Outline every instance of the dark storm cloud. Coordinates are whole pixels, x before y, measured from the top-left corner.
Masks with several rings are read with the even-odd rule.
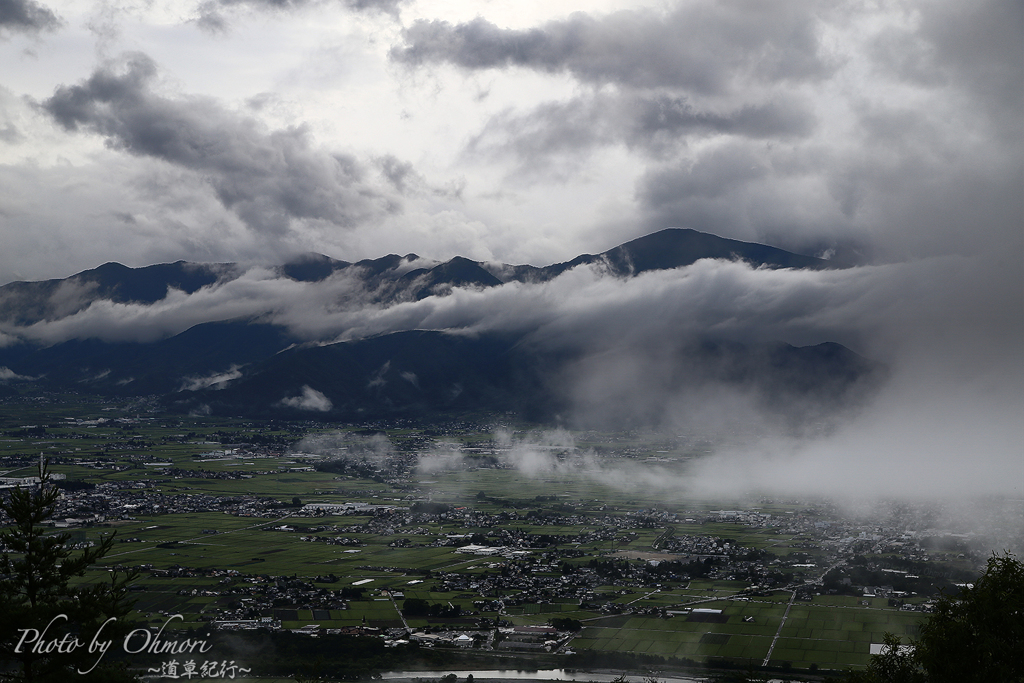
[[[870,244],[875,253],[890,260],[949,253],[994,255],[1001,263],[1006,253],[1021,249],[1020,215],[1024,215],[1024,197],[1020,192],[1024,169],[1013,145],[996,145],[992,139],[968,142],[954,126],[937,125],[933,117],[891,110],[862,110],[855,149],[830,149],[813,144],[792,149],[783,145],[757,146],[735,141],[669,163],[650,166],[637,182],[636,196],[646,215],[644,223],[650,230],[667,225],[689,226],[743,239],[771,243],[800,252],[829,241]],[[1019,273],[1019,265],[1006,264],[1012,273]]]
[[[238,8],[244,8],[259,11],[286,11],[309,7],[337,5],[359,12],[369,11],[382,13],[397,17],[401,6],[408,0],[336,0],[332,2],[325,0],[208,0],[199,5],[197,23],[201,28],[215,32],[227,30],[228,26],[228,19],[223,12]]]
[[[483,153],[496,156],[510,154],[518,159],[524,171],[538,170],[551,163],[551,157],[566,155],[572,163],[581,163],[589,151],[600,146],[622,143],[632,150],[658,158],[675,154],[692,139],[724,135],[760,140],[771,138],[784,140],[807,136],[814,130],[815,118],[804,104],[792,98],[778,98],[763,104],[750,104],[722,112],[697,107],[686,98],[668,94],[642,95],[617,93],[582,96],[563,102],[547,102],[524,114],[506,111],[494,116],[467,146],[468,153]]]
[[[806,136],[813,128],[813,115],[796,101],[773,101],[757,105],[746,105],[736,110],[722,113],[696,109],[687,99],[663,94],[649,98],[637,98],[632,104],[636,115],[627,138],[635,143],[650,146],[650,141],[666,138],[673,140],[690,132],[732,134],[756,139],[767,138],[784,138]]]
[[[361,11],[378,11],[394,15],[398,15],[399,7],[408,0],[346,0],[345,5],[351,9]]]
[[[0,37],[6,31],[33,33],[49,30],[54,30],[60,26],[61,21],[50,9],[32,0],[0,0]]]
[[[815,14],[805,2],[774,3],[736,2],[709,4],[681,4],[666,14],[648,10],[623,11],[599,18],[581,13],[531,29],[503,29],[481,18],[459,25],[440,20],[419,20],[403,32],[404,44],[391,48],[391,60],[412,66],[447,63],[468,70],[517,66],[552,73],[568,72],[582,82],[593,84],[613,83],[634,88],[675,87],[706,95],[729,91],[737,75],[752,76],[762,81],[820,78],[831,70],[820,54],[815,29]]]
[[[995,0],[977,3],[929,2],[905,12],[889,7],[880,22],[877,7],[798,3],[700,2],[674,3],[668,11],[636,10],[601,16],[580,13],[531,28],[506,29],[480,18],[470,22],[418,21],[389,52],[392,61],[412,67],[448,64],[466,70],[522,68],[542,73],[565,74],[594,89],[568,99],[498,112],[470,140],[466,153],[493,160],[514,159],[511,177],[572,180],[596,149],[618,144],[639,155],[643,168],[635,183],[640,234],[670,226],[685,226],[805,252],[824,253],[837,249],[892,259],[935,254],[1013,251],[1021,242],[1024,117],[1024,5]]]
[[[137,156],[153,158],[203,175],[223,205],[236,213],[248,226],[262,233],[279,236],[286,232],[294,219],[321,221],[349,227],[398,210],[398,204],[371,181],[363,164],[351,155],[322,151],[313,147],[308,131],[301,126],[267,132],[257,121],[228,111],[210,99],[195,97],[167,98],[152,89],[158,73],[155,63],[145,55],[133,54],[122,67],[104,66],[79,85],[57,87],[53,96],[42,103],[43,108],[67,131],[83,130],[104,136],[108,145]]]

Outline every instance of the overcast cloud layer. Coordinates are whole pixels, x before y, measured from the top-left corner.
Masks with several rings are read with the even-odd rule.
[[[544,264],[603,249],[653,230],[676,225],[806,252],[889,260],[953,254],[1002,253],[1022,245],[1022,13],[1020,2],[987,2],[672,2],[446,3],[442,17],[417,0],[275,1],[208,0],[195,3],[44,2],[13,0],[0,10],[0,177],[1,281],[66,276],[110,259],[134,266],[176,259],[279,262],[288,253],[311,250],[350,260],[392,252]]]
[[[843,454],[879,453],[878,466],[905,452],[904,473],[930,465],[940,481],[972,481],[957,465],[990,474],[977,488],[1019,492],[1024,475],[1017,418],[1024,409],[1024,4],[1000,0],[869,2],[754,1],[445,3],[443,14],[424,0],[208,0],[193,3],[0,0],[0,283],[61,277],[113,260],[132,266],[179,260],[242,262],[245,275],[187,296],[177,291],[151,307],[100,303],[63,320],[0,330],[0,344],[23,338],[50,343],[77,336],[152,341],[200,322],[260,314],[308,339],[347,339],[399,329],[531,330],[534,342],[555,345],[584,341],[625,368],[655,375],[651,340],[695,330],[801,344],[836,341],[893,366],[893,381],[875,406],[832,442],[795,450],[821,471]],[[814,273],[758,271],[736,264],[705,263],[621,282],[581,268],[542,286],[511,285],[381,308],[354,280],[339,276],[315,286],[284,280],[262,266],[308,250],[351,261],[391,253],[543,265],[602,250],[670,225],[861,263],[858,268]],[[283,401],[312,410],[328,409],[323,394],[312,387]],[[617,385],[612,372],[580,383],[581,396]]]

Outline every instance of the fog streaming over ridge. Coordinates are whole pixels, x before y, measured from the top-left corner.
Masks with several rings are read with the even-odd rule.
[[[459,287],[445,295],[388,303],[379,301],[359,276],[342,271],[320,282],[301,282],[255,267],[232,279],[217,282],[190,294],[172,288],[164,299],[151,304],[96,301],[72,314],[21,327],[6,321],[0,328],[6,336],[51,344],[75,338],[148,341],[170,336],[202,322],[246,318],[282,325],[302,340],[322,342],[354,339],[408,329],[444,330],[467,334],[492,331],[531,332],[532,341],[554,347],[584,344],[595,348],[640,346],[658,336],[702,333],[744,341],[785,341],[799,346],[835,340],[883,362],[902,355],[965,352],[976,342],[990,360],[964,358],[962,362],[996,362],[1014,348],[1022,324],[1018,312],[1022,298],[1012,277],[987,269],[985,260],[952,257],[824,271],[756,269],[739,262],[703,260],[684,268],[646,272],[632,278],[609,277],[599,265],[576,267],[549,281],[536,284],[513,282],[489,288]]]
[[[1004,1],[910,0],[898,3],[680,0],[429,4],[415,0],[196,0],[185,4],[70,2],[57,14],[35,0],[0,3],[0,58],[11,65],[0,81],[0,282],[56,277],[112,260],[138,267],[158,261],[233,261],[244,265],[191,293],[173,288],[152,304],[96,300],[93,285],[65,280],[32,323],[0,322],[0,348],[79,341],[154,342],[214,320],[279,324],[299,345],[358,340],[408,330],[520,335],[521,345],[580,356],[556,382],[580,419],[635,418],[665,429],[751,429],[772,436],[755,449],[718,453],[692,475],[706,488],[825,488],[841,480],[862,491],[920,487],[932,493],[1019,491],[1021,475],[1019,414],[1024,413],[1024,230],[1024,62],[1021,58],[1024,4]],[[624,279],[584,265],[543,283],[453,287],[449,292],[395,297],[349,272],[301,283],[265,266],[309,250],[352,261],[393,252],[425,254],[424,265],[464,254],[501,279],[508,263],[546,264],[601,250],[672,225],[829,257],[858,267],[823,271],[765,270],[716,260]],[[889,380],[871,402],[815,438],[785,439],[752,391],[717,384],[691,385],[678,349],[705,339],[799,345],[838,342],[889,367]],[[326,389],[304,379],[272,399],[316,418],[330,403]],[[230,385],[238,369],[228,360],[174,377],[185,389]],[[396,365],[391,369],[411,387],[424,378]],[[8,369],[0,377],[9,386],[28,375]]]
[[[1020,495],[1024,431],[1016,417],[1024,406],[1024,366],[1021,362],[1021,294],[1014,280],[975,257],[946,257],[911,262],[823,271],[758,269],[739,262],[701,260],[691,266],[622,278],[609,275],[600,264],[574,268],[543,284],[512,282],[488,288],[454,288],[446,295],[387,303],[376,301],[360,279],[340,272],[318,283],[297,282],[259,268],[188,294],[172,290],[166,298],[151,305],[99,302],[62,319],[24,327],[4,326],[4,334],[51,342],[94,335],[109,339],[153,339],[206,320],[246,317],[282,325],[303,340],[319,341],[350,340],[402,330],[431,329],[466,335],[512,331],[544,351],[582,351],[582,359],[558,379],[570,399],[571,412],[562,418],[581,423],[628,419],[669,432],[744,433],[757,435],[756,445],[724,448],[694,466],[685,479],[670,478],[654,466],[614,472],[608,477],[703,493],[845,491],[899,494],[911,482],[915,495],[932,496],[970,493]],[[783,341],[800,346],[835,340],[888,365],[891,377],[869,403],[820,434],[805,431],[799,440],[781,435],[777,420],[741,386],[672,384],[679,345],[708,335],[745,342]],[[281,405],[315,413],[329,410],[332,402],[314,386],[304,386],[299,394],[280,396]],[[516,445],[517,465],[530,473],[560,467],[556,462]],[[440,452],[422,464],[427,470],[447,467],[454,459]],[[603,464],[587,461],[588,476],[603,476]],[[229,374],[192,380],[201,384],[231,379]],[[786,411],[813,411],[813,406],[786,405]]]
[[[660,334],[706,332],[741,339],[783,339],[801,345],[829,340],[856,343],[867,327],[885,327],[885,313],[876,307],[894,293],[879,282],[891,277],[892,291],[918,276],[928,265],[868,267],[837,271],[760,270],[740,263],[705,260],[683,269],[649,272],[627,280],[606,275],[600,266],[579,266],[546,283],[532,284],[514,282],[491,288],[455,288],[451,294],[389,304],[376,303],[361,279],[341,273],[318,283],[298,282],[258,268],[234,279],[205,287],[190,295],[174,289],[162,300],[150,305],[99,300],[75,314],[22,327],[6,324],[3,332],[50,344],[82,336],[104,339],[150,341],[175,334],[201,322],[247,317],[286,326],[294,334],[308,341],[348,340],[408,329],[435,329],[469,334],[492,331],[531,331],[538,344],[570,346],[589,339],[588,345],[630,345]],[[847,326],[841,321],[856,314],[856,324]]]

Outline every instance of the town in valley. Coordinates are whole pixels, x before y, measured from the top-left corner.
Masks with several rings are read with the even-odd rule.
[[[559,430],[551,433],[494,417],[421,423],[399,419],[347,425],[163,415],[138,402],[51,395],[6,399],[0,449],[4,488],[36,485],[40,460],[62,494],[47,524],[83,548],[116,531],[114,547],[82,580],[99,580],[112,570],[132,570],[133,619],[142,627],[180,633],[325,639],[347,636],[369,638],[390,652],[416,653],[406,668],[431,670],[586,667],[698,675],[756,667],[780,676],[817,676],[864,667],[887,633],[911,639],[939,596],[976,577],[992,552],[1020,552],[1023,528],[1019,501],[992,499],[965,502],[876,500],[871,505],[794,495],[709,498],[629,479],[633,473],[653,470],[684,482],[689,467],[732,436]]]

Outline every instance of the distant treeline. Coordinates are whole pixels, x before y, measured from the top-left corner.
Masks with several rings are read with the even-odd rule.
[[[402,609],[403,615],[410,618],[421,617],[457,618],[461,615],[462,609],[460,605],[449,603],[445,604],[429,603],[425,600],[416,598],[405,599]]]
[[[931,594],[938,590],[953,590],[955,584],[973,580],[977,575],[968,570],[894,557],[886,557],[883,562],[860,555],[854,557],[847,565],[830,570],[824,577],[823,585],[826,589],[833,590],[838,594],[861,595],[865,586],[879,587],[890,586],[896,591],[913,592],[925,595]],[[897,571],[883,571],[890,568]]]
[[[446,504],[426,501],[417,501],[412,504],[410,508],[410,512],[417,513],[432,514],[437,515],[446,513],[451,510],[451,506]]]
[[[15,437],[41,437],[47,435],[47,430],[45,426],[33,426],[14,430],[10,430],[3,432],[4,436]]]
[[[374,465],[365,461],[352,461],[340,458],[317,463],[314,467],[316,471],[337,474],[343,474],[360,478],[369,479],[379,482],[383,482],[382,478]]]

